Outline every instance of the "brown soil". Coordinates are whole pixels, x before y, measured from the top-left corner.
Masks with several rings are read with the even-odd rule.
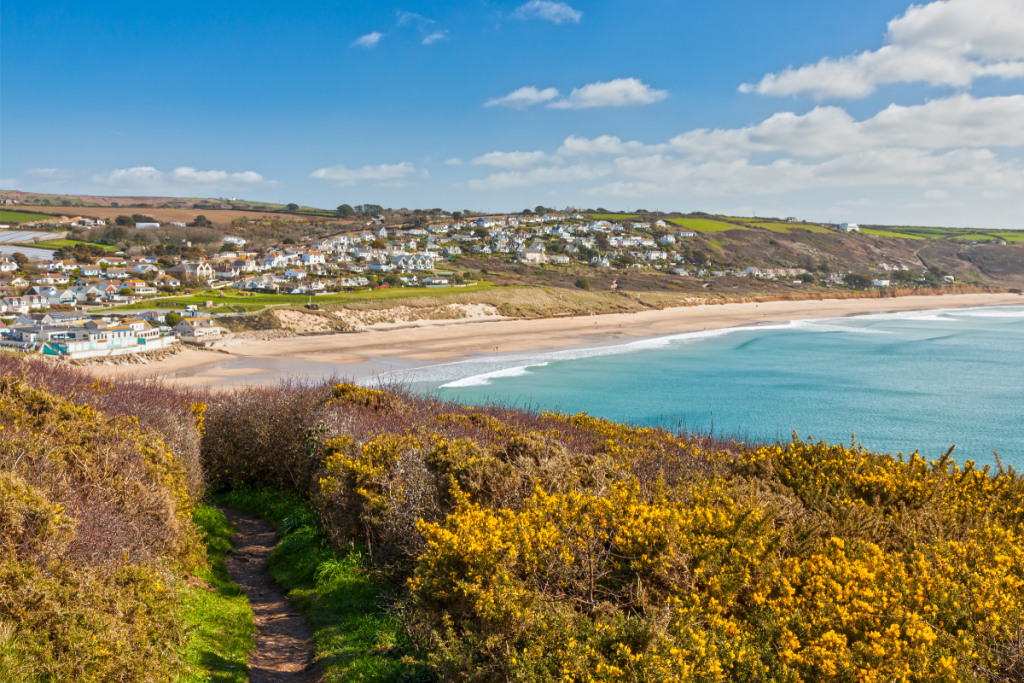
[[[313,643],[310,629],[304,617],[298,613],[271,578],[266,568],[266,560],[277,543],[272,524],[236,509],[224,508],[225,516],[239,529],[234,538],[234,549],[227,554],[226,563],[230,578],[246,592],[254,613],[257,629],[256,646],[249,659],[250,683],[317,683],[322,680],[320,669],[313,661]]]
[[[292,220],[305,221],[315,217],[278,213],[270,213],[257,210],[239,211],[220,209],[129,207],[125,206],[119,207],[91,206],[80,207],[50,206],[38,206],[29,204],[7,207],[12,209],[57,216],[80,216],[111,221],[119,215],[143,214],[158,221],[171,222],[191,222],[199,215],[205,215],[211,222],[227,224],[236,219],[246,217],[252,220]]]

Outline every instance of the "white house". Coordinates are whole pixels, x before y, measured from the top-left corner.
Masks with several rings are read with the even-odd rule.
[[[860,232],[859,224],[854,223],[843,223],[839,225],[838,230],[842,232]]]
[[[890,280],[886,279],[872,279],[872,285],[876,287],[886,287],[890,286]]]
[[[160,224],[155,222],[139,222],[135,223],[135,229],[145,229],[158,228]]]
[[[660,238],[660,242],[663,244],[675,244],[677,239],[672,235],[665,235]]]

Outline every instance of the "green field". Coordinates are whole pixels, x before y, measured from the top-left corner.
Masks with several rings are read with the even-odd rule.
[[[1024,242],[1024,230],[1017,230],[1013,231],[994,231],[986,233],[995,236],[1009,243],[1014,242]]]
[[[861,228],[860,232],[866,234],[885,237],[904,239],[923,240],[927,239],[927,237],[919,235],[907,233]]]
[[[719,232],[731,230],[743,230],[743,227],[711,219],[693,218],[674,218],[669,221],[682,227],[702,233]]]
[[[54,217],[50,215],[6,210],[0,210],[0,223],[16,223],[43,220],[52,220]]]
[[[75,240],[61,239],[57,240],[52,240],[35,243],[29,246],[52,249],[59,249],[65,247],[72,247],[78,244],[86,244],[90,246],[94,246],[109,252],[116,252],[118,247]]]
[[[423,296],[442,297],[449,294],[459,294],[477,292],[491,287],[489,282],[464,287],[431,289],[423,288],[400,288],[337,293],[322,296],[257,294],[253,296],[245,296],[239,292],[220,290],[212,291],[186,296],[156,298],[130,305],[107,309],[114,312],[123,311],[157,309],[184,309],[189,305],[203,306],[206,301],[213,301],[214,309],[201,309],[206,312],[230,313],[234,311],[255,312],[270,306],[303,306],[311,301],[323,307],[335,306],[350,302],[380,300]]]
[[[789,233],[803,231],[825,234],[833,231],[818,225],[797,223],[763,222],[758,221],[749,224],[775,232],[782,233]]]

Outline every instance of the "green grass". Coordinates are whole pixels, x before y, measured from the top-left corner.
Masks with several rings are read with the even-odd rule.
[[[694,218],[675,218],[668,221],[685,228],[702,233],[719,232],[731,230],[741,230],[746,228],[724,222],[710,219]]]
[[[200,571],[198,577],[210,586],[210,590],[197,586],[190,587],[181,597],[187,623],[191,631],[185,654],[187,669],[178,675],[175,683],[248,683],[247,657],[255,645],[254,636],[255,629],[253,613],[244,592],[229,579],[225,563],[225,552],[231,548],[231,537],[236,530],[220,510],[207,504],[196,507],[193,519],[204,535],[211,569]]]
[[[904,239],[923,240],[927,239],[927,237],[908,233],[894,232],[892,231],[860,228],[861,233],[885,237]]]
[[[43,220],[53,220],[55,216],[42,214],[23,212],[19,212],[7,210],[0,210],[0,223],[16,223]]]
[[[402,644],[397,622],[380,608],[380,601],[384,590],[367,576],[363,556],[358,549],[340,553],[332,548],[323,534],[308,503],[295,495],[268,489],[231,491],[219,499],[225,504],[265,518],[275,525],[280,541],[268,560],[268,568],[275,581],[288,592],[288,596],[309,621],[314,633],[316,655],[328,683],[362,683],[419,680],[409,666],[402,663],[397,655]]]
[[[98,247],[104,251],[113,252],[117,252],[117,247],[113,246],[75,240],[62,239],[34,243],[29,246],[44,248],[55,249],[59,249],[63,247],[72,247],[78,244],[85,244],[91,246]]]
[[[183,309],[188,305],[203,305],[205,301],[213,301],[217,308],[228,306],[247,311],[258,311],[269,306],[302,306],[310,301],[310,295],[266,294],[257,294],[253,296],[243,296],[240,292],[220,290],[186,296],[168,297],[110,309],[114,312],[155,308],[168,308]],[[322,307],[343,304],[349,302],[404,298],[420,296],[442,297],[448,294],[457,294],[477,292],[491,287],[490,282],[464,287],[447,289],[399,288],[339,293],[312,297],[312,301]]]

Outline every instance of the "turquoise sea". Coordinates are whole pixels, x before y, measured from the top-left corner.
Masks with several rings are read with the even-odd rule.
[[[802,437],[849,443],[852,434],[868,448],[885,452],[913,452],[936,458],[956,443],[955,459],[992,463],[995,450],[1005,463],[1024,469],[1024,310],[1024,306],[886,314],[788,323],[677,335],[603,347],[463,361],[401,373],[398,378],[418,389],[470,404],[490,401],[591,414],[631,423],[710,431],[767,440],[788,440],[794,429]]]

